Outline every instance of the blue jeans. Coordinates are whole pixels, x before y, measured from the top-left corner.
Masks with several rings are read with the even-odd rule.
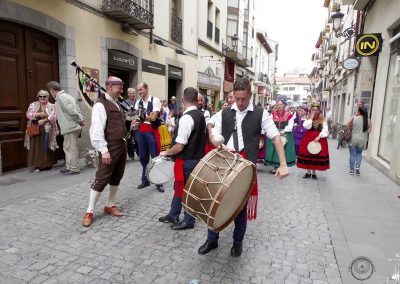
[[[362,147],[354,146],[349,146],[350,157],[349,158],[350,168],[350,172],[354,172],[356,167],[357,168],[360,169],[362,158]]]
[[[168,216],[176,220],[178,220],[180,214],[182,209],[182,197],[180,197],[174,196],[172,201],[171,204],[171,208]],[[184,178],[184,182],[186,183],[191,173],[196,166],[199,161],[200,160],[186,160],[183,162]],[[194,224],[195,222],[195,218],[186,212],[184,212],[184,223],[187,224]]]
[[[247,226],[247,202],[245,205],[238,215],[234,220],[235,227],[234,228],[233,235],[234,243],[239,244],[243,241]],[[208,230],[208,234],[207,239],[212,242],[217,242],[219,238],[219,233],[213,232],[212,230]]]
[[[149,182],[146,176],[146,168],[149,162],[149,155],[153,158],[154,158],[158,155],[157,150],[157,144],[155,136],[153,132],[146,132],[136,131],[136,138],[138,143],[139,151],[140,162],[142,166],[142,176],[141,180],[142,184],[144,184],[149,183]]]

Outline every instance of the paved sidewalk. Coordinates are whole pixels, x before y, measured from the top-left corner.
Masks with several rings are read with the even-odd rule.
[[[232,243],[232,225],[221,233],[219,248],[204,256],[197,255],[197,249],[206,239],[206,227],[198,221],[194,229],[180,232],[171,231],[168,225],[158,222],[158,218],[168,211],[172,193],[172,183],[166,186],[166,192],[161,194],[153,187],[140,190],[136,188],[140,181],[141,168],[139,162],[129,162],[117,196],[117,204],[127,215],[119,219],[101,213],[108,193],[103,193],[98,203],[92,228],[81,227],[81,219],[87,206],[90,185],[95,169],[84,168],[80,175],[64,177],[55,170],[35,174],[26,170],[13,173],[0,178],[19,177],[27,181],[12,185],[0,187],[0,283],[188,283],[195,278],[204,283],[360,283],[348,273],[348,266],[355,257],[365,255],[371,258],[376,266],[376,271],[368,283],[386,283],[386,277],[395,263],[385,261],[400,250],[399,237],[399,225],[395,218],[399,216],[399,188],[367,163],[363,163],[361,177],[349,176],[346,167],[348,150],[331,148],[332,170],[319,174],[318,181],[301,179],[304,171],[292,168],[290,177],[280,181],[268,173],[268,168],[260,165],[258,174],[260,190],[258,219],[249,223],[244,243],[244,252],[241,258],[232,258],[229,254]]]
[[[371,278],[363,283],[386,283],[387,277],[395,272],[395,261],[387,261],[395,258],[397,253],[397,271],[400,266],[400,198],[400,187],[364,160],[362,162],[360,176],[350,176],[348,163],[349,153],[347,148],[335,149],[336,141],[330,142],[331,169],[326,177],[319,179],[318,184],[322,199],[331,237],[340,271],[343,283],[361,283],[354,279],[349,270],[350,265],[356,257],[363,256],[369,257],[375,267],[375,271]]]

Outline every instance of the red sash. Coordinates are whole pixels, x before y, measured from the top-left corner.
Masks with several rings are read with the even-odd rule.
[[[154,129],[152,128],[151,124],[143,123],[139,126],[139,131],[144,132],[153,132],[155,136],[156,140],[157,148],[157,156],[160,152],[161,144],[161,142],[160,136],[158,128]]]
[[[258,193],[258,183],[257,176],[256,174],[255,184],[254,182],[252,190],[250,196],[250,197],[247,204],[247,217],[249,221],[255,220],[257,216]],[[240,153],[245,159],[247,158],[246,154],[244,150],[243,149]]]
[[[182,197],[183,195],[183,191],[185,184],[184,180],[183,159],[177,158],[176,160],[175,158],[174,169],[175,180],[174,185],[174,196],[177,197]]]

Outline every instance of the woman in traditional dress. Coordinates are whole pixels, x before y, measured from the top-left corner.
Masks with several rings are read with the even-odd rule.
[[[288,167],[295,165],[295,153],[294,142],[292,133],[292,129],[294,124],[294,117],[289,111],[285,110],[285,102],[282,100],[277,100],[277,109],[271,113],[276,126],[280,133],[280,135],[286,137],[286,144],[284,145],[286,161]],[[265,160],[264,165],[270,166],[274,166],[274,170],[270,172],[275,174],[276,170],[279,166],[279,158],[271,139],[268,139],[267,143],[266,148]]]
[[[39,125],[40,134],[30,137],[26,132],[25,139],[25,147],[28,151],[28,166],[32,167],[36,172],[40,172],[42,170],[49,169],[57,162],[56,157],[56,150],[58,147],[56,140],[57,131],[56,122],[56,110],[55,105],[49,102],[49,93],[44,90],[40,90],[37,95],[38,100],[30,104],[26,113],[26,117],[28,118],[27,126],[29,127],[33,124]]]
[[[299,152],[299,147],[302,140],[307,130],[307,129],[304,128],[303,124],[307,117],[308,111],[307,105],[302,107],[301,106],[298,112],[297,111],[296,117],[294,120],[293,135],[294,139],[296,156],[298,156]]]
[[[327,122],[320,112],[320,103],[313,103],[311,107],[311,113],[310,118],[305,120],[303,124],[304,128],[308,130],[305,134],[302,140],[299,148],[299,152],[297,162],[297,167],[307,169],[307,173],[302,178],[310,178],[317,179],[315,170],[324,171],[330,168],[329,159],[329,152],[327,139],[329,132]],[[308,146],[311,141],[319,142],[322,150],[318,153],[309,153]]]

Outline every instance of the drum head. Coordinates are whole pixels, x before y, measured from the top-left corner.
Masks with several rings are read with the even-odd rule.
[[[156,157],[149,163],[146,169],[146,175],[149,181],[153,184],[163,184],[168,182],[174,178],[174,163],[170,158],[164,157]]]
[[[322,148],[320,143],[315,141],[312,141],[307,145],[307,149],[311,154],[316,155],[320,153]]]
[[[239,173],[233,172],[229,175],[233,176],[231,177],[228,176],[227,180],[231,180],[230,184],[228,185],[229,189],[224,192],[223,198],[220,202],[220,204],[216,213],[213,225],[214,228],[220,228],[224,226],[235,213],[243,202],[243,201],[247,201],[247,197],[251,189],[250,187],[252,183],[253,179],[254,172],[254,168],[250,166],[245,166]]]

